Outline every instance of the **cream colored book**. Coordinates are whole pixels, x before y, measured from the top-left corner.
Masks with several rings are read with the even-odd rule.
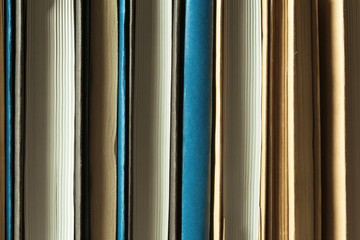
[[[28,2],[26,6],[26,53],[25,94],[26,98],[25,125],[24,202],[24,222],[25,230],[24,239],[72,239],[74,235],[74,188],[75,104],[75,45],[74,0],[37,0]]]
[[[261,1],[254,0],[233,1],[223,1],[222,34],[222,59],[223,63],[222,76],[222,100],[221,104],[222,122],[222,139],[221,143],[222,171],[222,208],[222,239],[258,239],[259,229],[260,173],[261,133],[262,129],[261,122],[261,70],[262,66],[261,59]]]
[[[169,219],[170,155],[170,114],[171,92],[171,66],[172,26],[172,1],[164,0],[135,0],[136,11],[135,15],[134,70],[132,118],[132,169],[133,177],[132,196],[132,235],[133,239],[163,240],[168,239]]]

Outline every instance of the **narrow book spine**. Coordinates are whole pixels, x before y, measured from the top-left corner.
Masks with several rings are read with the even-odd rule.
[[[5,28],[6,34],[5,32],[6,37],[5,42],[6,46],[5,73],[6,105],[6,128],[5,132],[6,138],[5,142],[6,146],[6,199],[6,231],[5,235],[7,240],[11,240],[13,236],[12,231],[12,198],[13,200],[12,182],[13,172],[12,174],[13,143],[13,135],[12,137],[13,129],[13,115],[13,75],[12,71],[13,67],[12,46],[13,42],[12,41],[13,36],[12,29],[12,4],[13,4],[11,0],[6,0],[5,11],[6,26]]]
[[[125,240],[125,161],[126,157],[125,153],[126,129],[126,72],[127,63],[126,65],[125,38],[125,27],[126,5],[126,0],[119,0],[119,44],[119,67],[118,100],[118,108],[117,141],[117,157],[118,155],[117,164],[117,182],[118,180],[117,188],[117,240]]]
[[[184,59],[183,128],[182,185],[182,208],[181,239],[207,239],[209,232],[209,219],[208,215],[209,209],[209,196],[208,192],[210,153],[211,105],[212,61],[212,30],[214,1],[202,0],[197,1],[191,0],[187,0],[185,11],[185,36]]]
[[[5,47],[4,45],[5,41],[4,34],[5,36],[4,19],[4,1],[0,0],[0,177],[1,175],[0,184],[0,234],[1,232],[0,239],[3,240],[5,237],[5,180],[5,68]]]
[[[126,130],[125,134],[126,138],[125,155],[127,162],[125,162],[125,172],[126,176],[125,178],[126,184],[125,182],[126,191],[125,189],[127,203],[125,207],[125,218],[127,222],[125,226],[125,236],[127,236],[127,239],[133,239],[133,222],[132,220],[133,214],[133,169],[133,116],[134,94],[133,90],[134,82],[134,74],[135,52],[135,11],[136,9],[135,0],[126,0],[126,6],[128,6],[128,15],[125,16],[125,33],[126,31],[125,44],[126,47],[125,52],[125,61],[129,63],[125,73],[125,78],[128,79],[128,84],[124,87],[126,87],[126,92],[128,96],[127,101],[125,105],[125,114],[128,121],[125,126]]]
[[[75,240],[89,239],[89,155],[88,141],[89,137],[88,128],[88,100],[89,78],[89,5],[88,1],[82,0],[76,0],[75,3],[75,57],[75,187],[74,195],[75,203]]]
[[[222,0],[216,0],[215,25],[215,36],[216,34],[215,41],[215,92],[215,141],[214,174],[214,185],[213,222],[213,239],[221,239],[222,233],[222,175],[222,130],[222,103],[223,59],[222,53],[223,51],[222,47],[223,37],[223,4]]]
[[[25,106],[24,96],[25,80],[25,38],[25,8],[23,0],[16,0],[15,13],[16,20],[15,21],[15,87],[14,89],[15,93],[14,106],[15,104],[14,119],[14,141],[15,139],[14,148],[14,239],[19,240],[23,238],[23,190],[23,181],[24,173],[23,169],[24,165],[24,144],[25,124],[24,120]]]
[[[182,92],[183,94],[184,46],[184,1],[178,0],[173,0],[172,31],[172,61],[171,94],[171,106],[170,153],[170,192],[169,215],[169,239],[174,240],[181,238],[181,205],[182,161],[182,109],[183,99]]]

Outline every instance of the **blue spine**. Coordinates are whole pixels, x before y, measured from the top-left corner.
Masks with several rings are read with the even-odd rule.
[[[210,119],[211,97],[212,59],[212,22],[213,0],[186,0],[185,17],[184,78],[183,119],[183,153],[182,198],[182,224],[181,235],[182,239],[186,240],[197,239],[208,239],[208,198],[207,185],[209,174],[210,152]]]
[[[125,0],[119,0],[119,67],[118,102],[118,169],[117,167],[118,180],[117,184],[118,188],[117,211],[117,240],[125,240],[125,123],[126,119],[125,112],[125,98],[126,100],[125,92],[126,94],[125,86],[126,78],[125,71],[125,28]]]
[[[6,211],[6,240],[12,240],[12,166],[12,115],[12,77],[13,77],[11,73],[12,69],[12,26],[11,22],[12,16],[12,0],[7,0],[5,9],[6,19],[5,42],[6,48],[5,83],[5,89],[6,98],[5,96],[6,106],[6,140],[5,138],[6,146],[6,161]]]

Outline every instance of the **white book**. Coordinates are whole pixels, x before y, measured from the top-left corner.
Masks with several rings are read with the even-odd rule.
[[[258,239],[259,223],[260,179],[261,128],[261,0],[228,0],[223,2],[224,6],[223,33],[223,101],[222,105],[223,109],[223,208],[223,226],[225,239]]]
[[[35,0],[27,2],[26,31],[26,109],[25,118],[26,126],[24,180],[24,195],[25,239],[45,240],[52,239],[74,239],[74,157],[75,97],[75,49],[74,0]]]
[[[171,77],[172,9],[172,1],[166,0],[136,0],[135,45],[133,100],[133,187],[133,239],[163,240],[168,239],[169,194],[170,168],[170,111]]]

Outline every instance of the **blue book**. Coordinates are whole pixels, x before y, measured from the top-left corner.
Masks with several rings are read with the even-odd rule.
[[[12,240],[12,159],[13,155],[12,148],[12,129],[13,125],[12,122],[13,118],[12,113],[12,104],[13,77],[12,70],[13,66],[12,47],[12,0],[6,0],[5,5],[5,46],[6,50],[5,57],[5,88],[6,116],[5,122],[6,126],[5,135],[5,156],[6,186],[5,196],[6,208],[6,221],[5,219],[6,227],[6,231],[5,235],[7,240]]]
[[[117,166],[117,182],[118,189],[117,192],[117,240],[125,240],[125,131],[126,113],[125,109],[126,107],[125,103],[126,95],[126,76],[125,49],[125,0],[119,0],[119,42],[119,73],[118,96],[118,130],[117,135],[118,150],[117,157],[118,161]]]
[[[209,213],[208,188],[207,184],[210,176],[209,168],[210,160],[210,137],[211,101],[212,65],[212,38],[213,20],[212,16],[214,4],[212,0],[186,0],[185,15],[184,57],[184,85],[183,108],[183,158],[182,181],[182,205],[181,238],[185,240],[198,239],[208,239]]]

